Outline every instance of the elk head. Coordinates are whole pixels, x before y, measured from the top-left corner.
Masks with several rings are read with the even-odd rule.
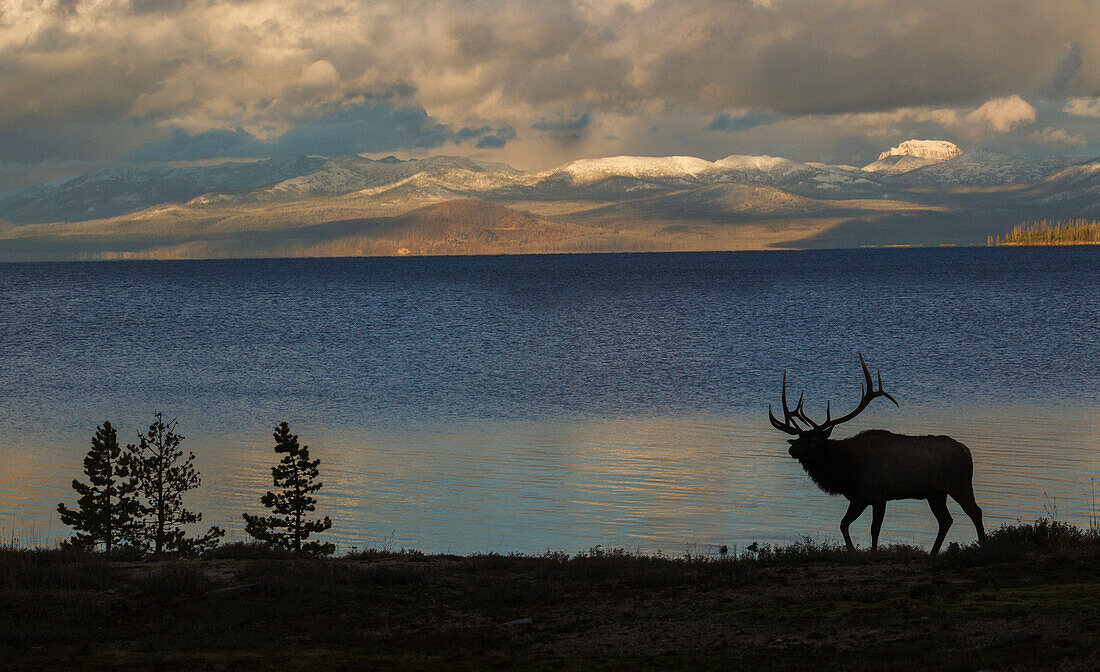
[[[769,420],[776,429],[796,437],[788,440],[790,447],[789,452],[792,457],[801,461],[812,459],[820,453],[834,428],[838,425],[853,419],[867,407],[871,401],[877,397],[885,397],[898,406],[898,402],[882,388],[881,373],[878,373],[878,385],[876,390],[871,375],[860,353],[859,356],[865,381],[861,383],[862,390],[861,399],[854,411],[835,419],[831,418],[831,410],[828,401],[825,421],[819,424],[809,418],[803,408],[803,397],[802,393],[794,409],[789,409],[786,396],[786,375],[784,371],[781,398],[784,417],[782,423],[774,416],[769,404]]]

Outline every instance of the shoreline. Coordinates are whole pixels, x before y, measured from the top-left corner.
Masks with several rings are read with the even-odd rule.
[[[0,259],[0,266],[11,265],[145,263],[299,261],[333,260],[337,261],[362,260],[421,259],[474,259],[584,257],[642,255],[700,255],[723,254],[821,253],[886,250],[991,249],[1010,247],[1084,247],[1100,243],[1007,243],[993,244],[973,242],[969,243],[903,244],[867,244],[848,247],[770,247],[759,249],[717,249],[585,251],[472,253],[441,253],[373,255],[309,256],[265,256],[189,257],[168,258],[158,257],[10,260]]]

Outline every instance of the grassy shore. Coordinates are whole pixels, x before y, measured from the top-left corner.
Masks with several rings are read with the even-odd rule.
[[[107,561],[99,555],[12,549],[0,551],[0,656],[9,670],[400,670],[680,670],[721,669],[966,670],[1100,670],[1100,534],[1046,521],[996,530],[983,546],[951,547],[937,558],[907,546],[853,553],[808,542],[780,548],[764,547],[721,558],[666,558],[595,549],[578,555],[456,557],[374,551],[330,560],[295,559],[237,543],[198,561]]]
[[[1059,221],[1045,220],[1017,225],[1012,231],[1003,237],[991,235],[986,242],[992,246],[1000,246],[1023,245],[1027,246],[1044,245],[1069,245],[1100,244],[1100,221],[1079,219],[1068,221]]]

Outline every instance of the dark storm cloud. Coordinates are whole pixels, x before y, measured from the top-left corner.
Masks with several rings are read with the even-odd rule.
[[[1047,69],[1069,40],[1084,32],[1082,27],[1095,23],[1093,2],[1038,3],[1021,0],[974,0],[967,2],[886,0],[879,2],[776,2],[770,10],[737,2],[727,13],[710,4],[697,21],[699,32],[693,43],[657,56],[645,92],[699,100],[702,104],[752,106],[795,115],[879,111],[919,105],[968,105],[1033,86],[1048,76]]]
[[[717,116],[706,126],[707,130],[735,132],[773,123],[780,118],[775,115],[764,114],[758,111],[750,111],[742,115],[734,116],[724,113]]]
[[[516,132],[509,124],[496,130],[495,132],[482,135],[474,146],[479,149],[494,149],[503,147],[510,141],[516,137]]]
[[[532,128],[555,140],[562,141],[575,141],[581,139],[587,132],[592,120],[591,111],[587,111],[582,114],[571,117],[562,117],[552,120],[542,120],[532,124]]]
[[[116,121],[93,118],[56,125],[21,125],[0,129],[0,163],[26,164],[30,165],[46,162],[68,161],[89,162],[102,161],[116,156],[121,152],[153,140],[163,134],[163,130],[148,124],[140,124],[130,121]]]
[[[214,130],[193,134],[176,128],[169,139],[145,145],[131,154],[131,158],[138,161],[159,162],[182,161],[222,158],[259,158],[310,155],[332,156],[415,148],[428,149],[438,147],[448,142],[459,143],[477,139],[476,147],[499,148],[515,137],[515,131],[509,126],[494,128],[487,126],[476,128],[467,127],[455,131],[433,119],[422,108],[410,107],[393,108],[388,102],[358,105],[335,111],[294,127],[272,140],[263,141],[241,128],[232,131]]]
[[[375,105],[352,106],[290,129],[274,143],[282,154],[311,154],[330,155],[383,151],[400,148],[436,148],[448,140],[450,133],[446,126],[431,119],[423,109],[410,107],[394,109],[387,103]]]
[[[192,0],[129,0],[129,5],[132,11],[139,14],[146,13],[163,13],[167,14],[179,12],[192,2]]]
[[[149,144],[132,153],[132,158],[139,161],[183,161],[222,158],[257,157],[266,155],[266,145],[239,127],[236,131],[222,130],[213,130],[193,135],[177,128],[167,140]]]
[[[456,41],[458,50],[465,58],[482,58],[490,55],[499,48],[500,43],[496,38],[493,26],[481,23],[473,22],[471,23],[460,23],[452,28],[452,36]]]
[[[1059,60],[1051,84],[1051,88],[1054,93],[1062,93],[1067,89],[1071,81],[1080,69],[1082,64],[1082,47],[1080,42],[1074,41],[1067,46],[1065,51]]]

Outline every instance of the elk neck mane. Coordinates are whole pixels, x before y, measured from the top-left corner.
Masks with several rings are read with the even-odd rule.
[[[867,430],[847,439],[827,440],[825,449],[818,454],[799,461],[805,472],[820,489],[831,495],[842,495],[850,491],[857,476],[855,472],[859,462],[851,457],[849,441],[859,438],[871,438],[875,435],[891,434],[884,430]]]

